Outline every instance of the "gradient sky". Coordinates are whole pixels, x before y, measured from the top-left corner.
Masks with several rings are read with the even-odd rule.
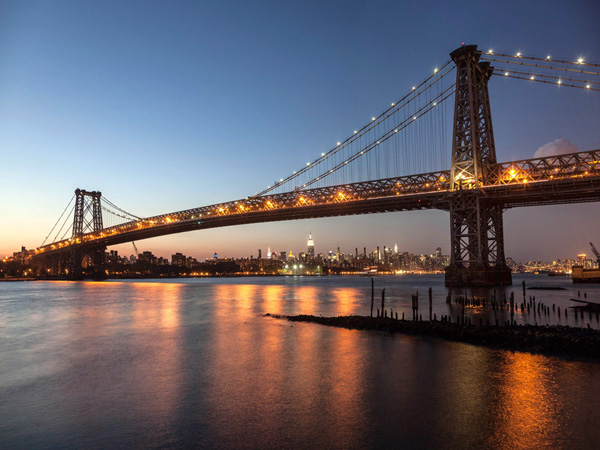
[[[0,1],[0,257],[11,253],[24,245],[31,249],[41,244],[77,187],[100,191],[119,206],[142,217],[246,197],[294,171],[377,114],[448,59],[448,54],[463,42],[502,51],[600,62],[600,4],[596,1],[417,2],[311,1],[284,2],[108,1]],[[438,245],[449,253],[449,218],[446,212],[424,211],[250,225],[187,233],[136,242],[139,248],[166,257],[177,251],[196,257],[257,255],[257,249],[304,251],[308,232],[312,229],[318,253],[340,246],[344,252],[396,243],[403,252],[432,253]],[[600,148],[600,94],[493,77],[490,88],[498,160],[507,161],[532,157],[538,148],[557,139],[568,139],[582,151]],[[518,260],[573,257],[581,251],[589,254],[588,241],[600,242],[600,207],[590,204],[513,209],[505,213],[506,254]],[[116,247],[123,253],[132,254],[131,244]]]

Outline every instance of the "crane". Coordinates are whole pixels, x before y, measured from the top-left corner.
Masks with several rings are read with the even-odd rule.
[[[136,245],[134,241],[132,241],[132,244],[134,248],[136,258],[139,258],[139,252]]]
[[[597,259],[597,263],[598,263],[600,269],[600,254],[591,241],[590,243],[589,243],[593,252]]]

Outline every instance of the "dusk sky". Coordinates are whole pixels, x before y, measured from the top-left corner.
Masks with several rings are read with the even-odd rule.
[[[382,111],[449,58],[448,54],[463,42],[510,53],[600,62],[600,3],[596,1],[496,2],[327,2],[285,2],[103,1],[0,1],[0,256],[11,254],[22,246],[33,249],[41,244],[76,189],[99,190],[114,203],[139,216],[149,216],[246,197],[298,169]],[[449,254],[449,214],[437,210],[249,225],[186,233],[136,242],[139,249],[170,257],[176,250],[203,260],[216,252],[221,256],[257,256],[257,249],[305,251],[308,234],[312,229],[317,254],[339,246],[343,252],[397,243],[401,251],[431,254],[439,246]],[[530,158],[545,144],[564,138],[582,151],[600,148],[600,93],[499,78],[489,81],[498,161]],[[590,253],[588,241],[600,244],[600,209],[598,203],[511,209],[505,213],[506,255],[517,260],[575,257],[578,252]],[[131,243],[116,247],[123,254],[133,254]]]

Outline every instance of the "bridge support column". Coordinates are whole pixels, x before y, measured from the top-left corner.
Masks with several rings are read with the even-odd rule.
[[[451,265],[446,269],[445,286],[489,286],[501,284],[506,285],[512,284],[511,270],[507,267],[504,253],[503,222],[503,210],[501,206],[490,204],[478,191],[461,193],[457,192],[450,202],[451,236]]]
[[[451,174],[451,191],[449,195],[451,230],[451,263],[446,272],[446,286],[488,286],[498,284],[511,284],[511,274],[505,263],[504,250],[502,205],[493,204],[484,196],[481,187],[486,185],[491,175],[490,168],[496,161],[495,147],[488,90],[488,81],[493,71],[488,62],[480,62],[480,53],[475,45],[461,47],[450,54],[457,67]]]
[[[90,256],[94,266],[94,270],[92,274],[93,279],[99,280],[106,279],[105,266],[105,254],[106,246],[98,244],[94,245],[90,244],[83,245],[79,244],[79,239],[84,235],[86,231],[92,231],[99,234],[103,228],[101,200],[102,192],[76,189],[75,208],[73,225],[72,244],[70,253],[69,278],[75,280],[82,280],[84,276],[82,265],[84,256]],[[86,220],[86,214],[89,216],[91,212],[91,220]]]
[[[69,270],[68,278],[72,280],[84,280],[83,260],[87,255],[91,258],[93,265],[93,271],[89,275],[95,280],[103,280],[107,278],[105,270],[106,269],[105,256],[106,247],[102,245],[83,248],[72,248],[70,253]]]

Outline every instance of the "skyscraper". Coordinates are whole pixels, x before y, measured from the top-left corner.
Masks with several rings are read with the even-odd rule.
[[[309,233],[309,238],[307,244],[307,257],[308,261],[313,261],[314,259],[314,242],[312,238],[312,232]]]

